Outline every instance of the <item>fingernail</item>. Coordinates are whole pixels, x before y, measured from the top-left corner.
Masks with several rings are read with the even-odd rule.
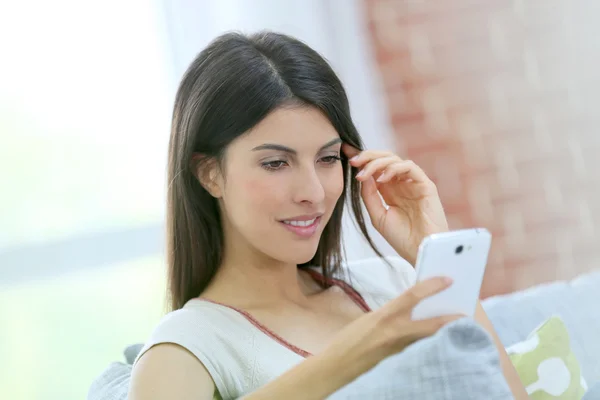
[[[383,173],[378,177],[377,182],[379,182],[383,181],[383,180],[385,177],[385,173]]]
[[[453,283],[453,279],[449,277],[443,277],[443,282],[448,285]]]
[[[359,171],[356,175],[357,178],[363,176],[364,174],[364,170],[360,170],[362,171]]]
[[[356,161],[359,157],[359,155],[356,155],[349,160],[351,161]]]

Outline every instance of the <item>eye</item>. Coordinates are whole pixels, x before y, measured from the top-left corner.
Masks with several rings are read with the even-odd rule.
[[[320,161],[326,164],[331,165],[341,160],[341,157],[338,155],[332,155],[330,156],[326,156],[321,158]]]
[[[261,164],[263,168],[269,171],[275,171],[281,169],[284,165],[288,164],[285,161],[281,160],[277,160],[273,161],[265,162]]]

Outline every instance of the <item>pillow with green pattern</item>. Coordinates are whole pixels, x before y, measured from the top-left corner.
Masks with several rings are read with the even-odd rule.
[[[574,399],[579,400],[583,397],[587,387],[581,373],[580,365],[571,349],[569,334],[565,325],[561,318],[557,316],[552,316],[532,332],[525,341],[513,345],[506,349],[513,364],[531,399],[536,400]]]

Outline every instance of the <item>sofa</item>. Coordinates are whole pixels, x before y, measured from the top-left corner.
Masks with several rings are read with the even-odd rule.
[[[591,388],[585,399],[600,399],[600,270],[575,277],[577,278],[567,281],[558,281],[540,285],[521,291],[489,298],[482,303],[500,338],[506,347],[523,340],[543,321],[553,315],[559,315],[568,327],[573,351],[581,365],[583,377]],[[111,363],[93,382],[88,393],[88,400],[126,400],[127,394],[131,365],[143,345],[135,343],[124,350],[124,361]]]

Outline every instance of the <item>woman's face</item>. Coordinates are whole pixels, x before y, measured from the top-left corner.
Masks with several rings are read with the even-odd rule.
[[[297,264],[309,261],[316,252],[321,234],[330,217],[343,190],[343,171],[340,159],[341,141],[338,134],[327,118],[315,108],[280,108],[269,115],[248,133],[233,141],[227,149],[225,156],[224,179],[220,179],[221,193],[220,202],[225,220],[226,244],[233,246],[246,244],[273,259]]]

